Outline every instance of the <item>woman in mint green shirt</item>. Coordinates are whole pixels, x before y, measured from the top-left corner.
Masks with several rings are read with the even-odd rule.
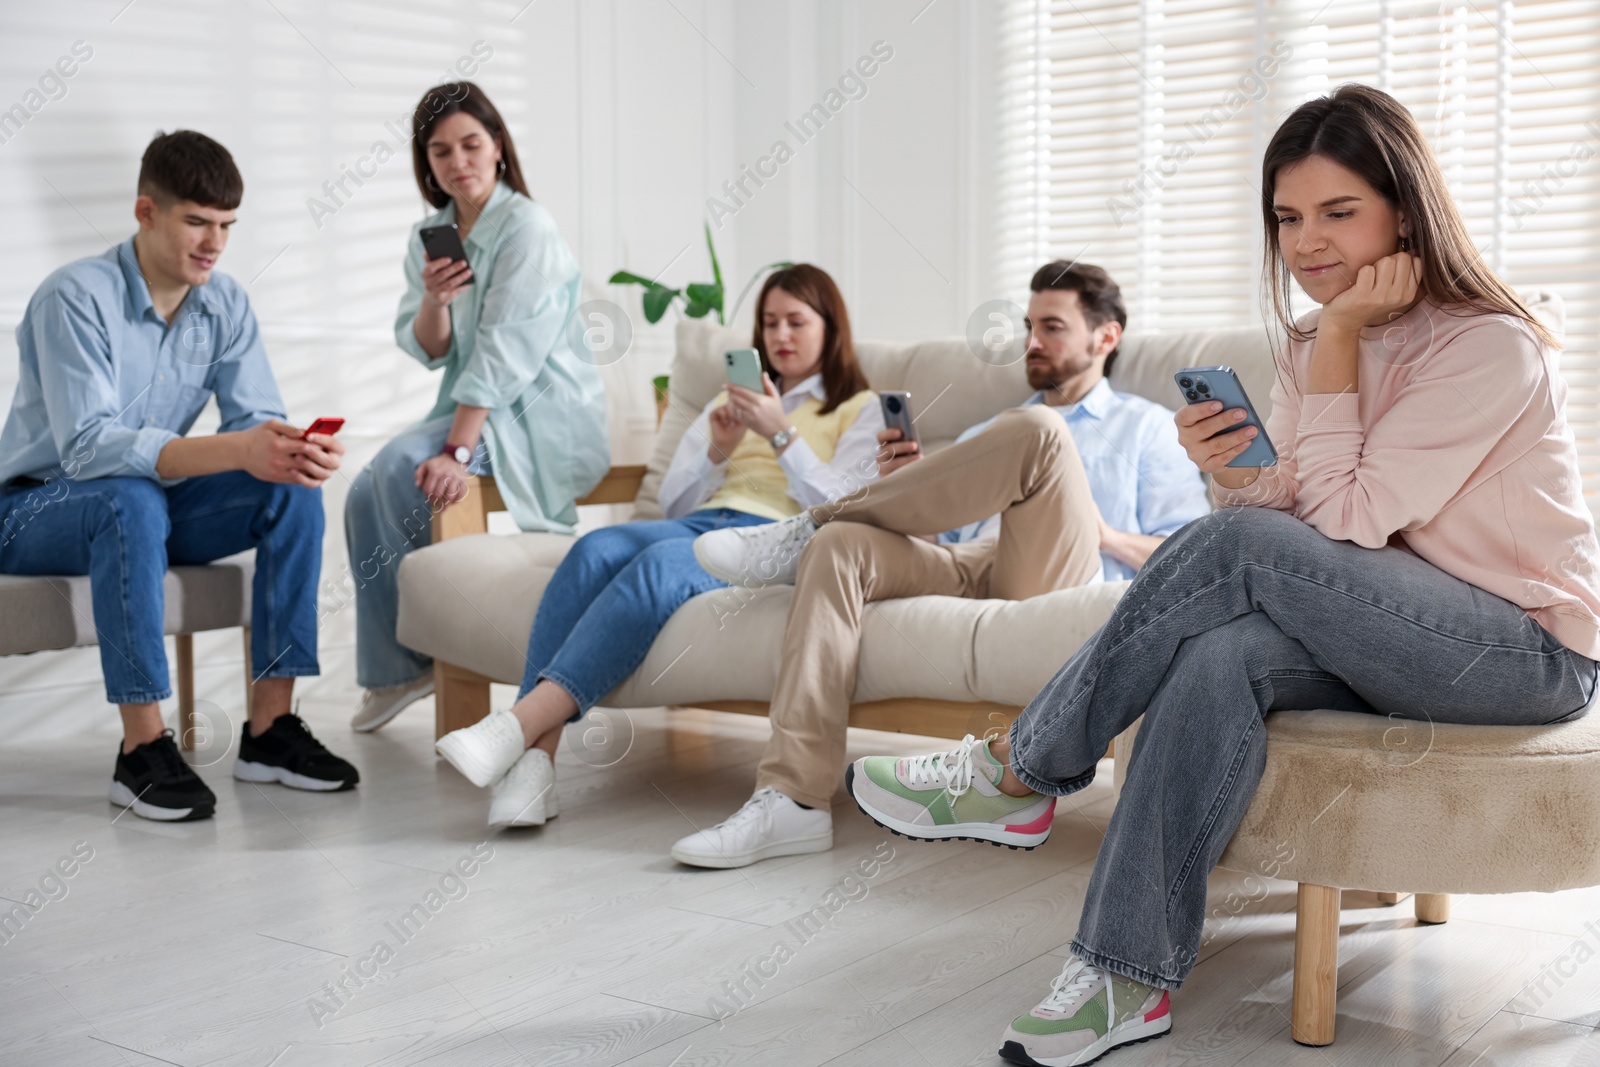
[[[572,532],[577,520],[575,500],[596,486],[610,465],[603,385],[578,330],[568,328],[580,294],[580,270],[549,212],[529,197],[511,137],[500,115],[481,89],[468,81],[439,85],[425,93],[414,112],[412,150],[416,180],[424,199],[439,210],[412,228],[405,261],[407,285],[395,322],[396,343],[430,370],[443,371],[437,402],[423,420],[385,445],[352,486],[344,515],[350,564],[357,590],[357,681],[366,691],[351,726],[360,731],[375,730],[432,689],[431,661],[397,643],[398,568],[403,555],[430,542],[432,515],[463,499],[467,475],[492,473],[509,512],[523,531]],[[466,261],[426,260],[418,232],[424,227],[456,224],[468,257]]]

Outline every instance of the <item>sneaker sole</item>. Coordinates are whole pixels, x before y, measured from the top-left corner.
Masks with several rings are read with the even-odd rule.
[[[833,846],[833,836],[831,831],[826,835],[774,843],[751,851],[732,855],[717,853],[696,853],[674,846],[670,851],[671,858],[680,863],[690,866],[713,869],[732,869],[747,866],[763,860],[785,856],[817,853],[831,850]]]
[[[1040,833],[1024,833],[1008,830],[996,823],[958,823],[942,825],[914,824],[904,822],[869,806],[854,793],[853,782],[855,767],[853,763],[846,770],[845,787],[860,811],[880,827],[894,834],[914,840],[934,841],[943,840],[964,840],[989,843],[998,847],[1008,847],[1014,850],[1031,851],[1049,838],[1049,827]]]
[[[201,805],[189,808],[162,808],[139,799],[128,786],[113,778],[108,796],[109,802],[126,810],[131,808],[136,816],[154,821],[172,822],[202,820],[213,816],[215,805]]]
[[[233,771],[233,777],[237,780],[253,783],[264,783],[275,782],[291,788],[307,791],[326,792],[343,791],[354,788],[355,784],[341,779],[321,780],[302,775],[277,766],[237,759]]]
[[[1156,1022],[1143,1024],[1125,1031],[1123,1038],[1112,1041],[1116,1034],[1111,1033],[1080,1052],[1072,1055],[1039,1059],[1030,1056],[1022,1044],[1013,1040],[1007,1040],[997,1054],[1006,1062],[1024,1067],[1084,1067],[1097,1061],[1114,1049],[1153,1040],[1168,1035],[1172,1030],[1170,1014]]]
[[[432,695],[435,691],[434,684],[430,681],[424,689],[406,697],[394,705],[382,715],[366,721],[359,721],[359,716],[352,718],[350,725],[353,731],[366,733],[375,731],[388,723],[417,701]]]
[[[510,818],[503,816],[496,818],[492,804],[488,827],[495,830],[509,828],[541,826],[559,815],[559,808],[553,799],[553,789],[551,798],[540,804],[537,818],[532,811],[535,801]]]

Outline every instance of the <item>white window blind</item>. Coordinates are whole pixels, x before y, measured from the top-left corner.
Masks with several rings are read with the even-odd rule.
[[[1136,330],[1172,330],[1247,324],[1261,319],[1259,186],[1262,151],[1279,121],[1300,103],[1352,80],[1389,91],[1411,109],[1431,143],[1482,256],[1512,286],[1556,290],[1565,302],[1567,344],[1562,363],[1590,506],[1600,490],[1600,156],[1600,6],[1592,0],[1526,0],[1522,2],[1410,0],[1007,0],[1000,15],[997,289],[1024,292],[1031,270],[1051,257],[1079,258],[1108,268],[1123,287]]]

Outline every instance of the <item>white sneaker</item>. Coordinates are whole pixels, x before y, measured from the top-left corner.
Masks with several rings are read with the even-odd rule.
[[[778,522],[742,527],[731,527],[702,534],[694,541],[693,550],[697,561],[711,575],[732,585],[756,588],[776,584],[792,584],[796,579],[800,554],[819,527],[806,508],[795,516]]]
[[[453,731],[436,741],[435,750],[470,781],[479,788],[490,786],[502,778],[523,755],[527,748],[520,723],[507,709],[494,709],[488,716],[471,726]]]
[[[494,829],[517,826],[539,826],[560,813],[554,788],[554,771],[549,755],[543,749],[535,747],[527,750],[495,786],[489,816],[489,826]]]
[[[672,858],[686,865],[710,868],[738,868],[769,858],[826,851],[832,847],[832,825],[830,812],[802,808],[784,794],[769,787],[757,791],[739,810],[722,823],[683,838],[670,849]]]
[[[431,671],[418,679],[403,685],[364,690],[361,703],[350,724],[353,730],[360,732],[372,732],[383,726],[416,701],[433,694],[435,688],[433,675]]]

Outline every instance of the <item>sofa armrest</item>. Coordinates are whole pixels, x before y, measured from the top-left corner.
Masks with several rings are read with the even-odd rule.
[[[465,535],[488,532],[488,514],[506,510],[504,502],[493,478],[489,476],[468,476],[464,499],[432,517],[432,537],[434,544]],[[578,505],[593,505],[627,503],[636,498],[646,471],[645,465],[612,466],[592,492],[577,501]]]

